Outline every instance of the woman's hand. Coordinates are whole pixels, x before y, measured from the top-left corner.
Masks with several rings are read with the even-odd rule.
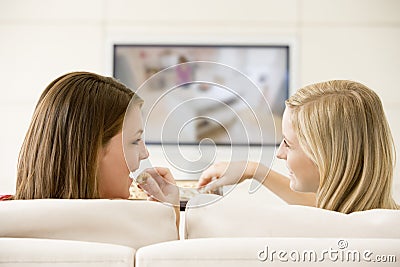
[[[203,172],[199,179],[198,186],[199,188],[205,186],[204,191],[213,191],[221,186],[237,184],[245,180],[253,177],[257,164],[253,162],[247,162],[244,161],[240,162],[219,162],[214,164],[207,169]]]
[[[171,173],[168,168],[154,167],[154,168],[145,169],[144,173],[150,174],[144,179],[137,179],[138,186],[146,192],[149,200],[167,203],[175,206],[179,206],[179,190],[173,177]]]

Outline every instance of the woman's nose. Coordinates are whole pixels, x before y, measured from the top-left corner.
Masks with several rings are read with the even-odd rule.
[[[149,157],[149,153],[146,146],[145,147],[144,142],[141,150],[141,159],[147,159]]]
[[[282,146],[284,146],[283,141],[282,141],[277,151],[276,157],[279,159],[282,159],[286,160],[286,152],[284,147]]]

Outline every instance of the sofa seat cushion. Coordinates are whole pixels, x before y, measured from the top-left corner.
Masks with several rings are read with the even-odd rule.
[[[211,267],[225,267],[282,266],[370,266],[397,266],[400,259],[400,239],[363,239],[317,238],[204,238],[179,241],[173,241],[156,244],[141,248],[136,252],[136,267]]]

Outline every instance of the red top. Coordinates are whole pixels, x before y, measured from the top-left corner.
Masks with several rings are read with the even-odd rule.
[[[0,195],[0,201],[7,200],[11,200],[13,196],[11,195]]]

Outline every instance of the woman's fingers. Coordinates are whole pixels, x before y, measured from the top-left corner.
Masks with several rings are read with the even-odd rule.
[[[203,172],[200,178],[198,183],[198,187],[207,186],[202,190],[211,191],[216,189],[219,187],[227,185],[232,185],[236,184],[240,182],[247,177],[246,169],[247,167],[247,162],[219,162],[214,164]]]
[[[141,183],[140,182],[140,187],[147,193],[145,194],[151,195],[149,196],[156,199],[159,201],[164,201],[165,197],[159,185],[155,180],[153,177],[147,177],[147,179]]]
[[[210,183],[210,182],[223,176],[226,170],[226,164],[222,162],[214,164],[204,171],[199,178],[198,187],[201,187],[206,185]]]
[[[201,187],[206,185],[211,182],[212,178],[213,177],[205,176],[207,177],[201,176],[199,179],[197,186],[197,187]]]
[[[206,185],[203,190],[205,192],[212,192],[219,188],[220,187],[224,186],[223,179],[217,179],[213,180]]]
[[[145,170],[145,172],[149,173],[160,185],[161,186],[163,186],[167,184],[176,184],[174,179],[171,173],[168,168],[156,167],[152,168],[150,168]]]
[[[164,187],[167,183],[167,182],[156,170],[152,169],[147,169],[144,171],[151,175],[153,179],[157,182],[160,188]]]
[[[140,185],[146,192],[150,193],[150,199],[155,199],[158,201],[175,205],[179,205],[179,190],[171,173],[168,168],[157,167],[153,168],[145,169],[144,173],[147,173],[148,178],[146,183]]]

